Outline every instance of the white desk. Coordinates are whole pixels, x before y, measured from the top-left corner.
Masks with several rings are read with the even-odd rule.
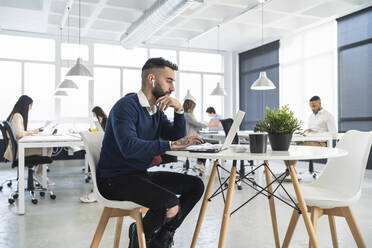
[[[332,147],[333,141],[333,139],[339,139],[342,137],[343,133],[339,133],[335,135],[333,135],[329,133],[307,133],[306,136],[295,134],[292,137],[292,142],[299,142],[312,141],[327,142],[327,147]],[[217,132],[200,132],[200,135],[203,137],[213,138],[218,139],[220,143],[224,143],[223,142],[225,138],[225,134],[222,130]],[[238,131],[238,137],[241,138],[249,139],[249,134],[255,133],[252,131],[254,130],[241,130],[243,131]]]
[[[185,151],[170,151],[166,153],[175,156],[194,158],[216,159],[207,185],[199,215],[198,221],[194,233],[191,245],[192,248],[195,248],[208,202],[215,179],[219,159],[228,160],[264,160],[266,165],[265,170],[266,183],[268,192],[272,193],[271,176],[268,168],[269,164],[268,160],[283,160],[288,168],[296,194],[299,206],[310,238],[315,247],[319,247],[314,230],[314,229],[307,211],[307,207],[301,192],[294,167],[297,160],[320,159],[340,157],[347,155],[347,151],[334,148],[303,146],[291,146],[289,151],[268,151],[267,153],[257,154],[247,152],[243,153],[235,153],[230,150],[226,150],[219,153],[197,153]],[[229,221],[235,181],[236,177],[236,166],[232,166],[230,176],[222,220],[219,239],[219,248],[225,247],[228,224]],[[276,248],[280,247],[276,215],[274,197],[269,197],[269,203],[270,211]]]
[[[35,136],[26,136],[22,138],[18,141],[18,162],[19,160],[18,169],[19,174],[18,187],[19,192],[18,207],[18,214],[25,214],[24,191],[24,181],[25,159],[24,161],[25,153],[25,148],[43,148],[43,155],[45,155],[45,149],[49,147],[56,147],[79,146],[83,146],[83,143],[80,137],[76,136],[68,135],[60,135],[52,136],[54,135],[46,136],[37,135]]]

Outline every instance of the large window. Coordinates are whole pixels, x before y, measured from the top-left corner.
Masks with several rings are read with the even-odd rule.
[[[50,39],[36,38],[17,36],[4,35],[0,35],[0,57],[2,58],[21,59],[25,60],[48,61],[55,61],[55,44],[54,40]]]
[[[94,71],[94,105],[102,107],[104,111],[108,114],[114,104],[118,101],[121,96],[120,81],[120,69],[110,68],[104,68],[96,67]]]
[[[123,94],[124,96],[129,93],[137,93],[141,88],[141,70],[125,69],[123,71]]]
[[[194,114],[197,119],[200,120],[202,119],[201,113],[202,109],[202,100],[201,95],[202,97],[201,91],[202,93],[201,75],[197,73],[180,73],[179,76],[180,80],[179,87],[179,93],[180,99],[179,99],[181,103],[182,104],[187,93],[187,90],[190,90],[191,95],[196,99],[196,106],[194,110]]]
[[[158,49],[150,49],[150,57],[161,57],[174,63],[177,63],[177,56],[176,51],[172,50]]]
[[[15,62],[10,62],[0,61],[0,75],[1,79],[0,86],[0,91],[2,96],[0,98],[0,120],[5,120],[11,112],[14,105],[21,94],[21,80],[22,78],[21,63]]]
[[[217,72],[222,72],[222,56],[219,54],[197,53],[198,52],[180,52],[180,70],[193,71]]]
[[[88,110],[88,96],[89,92],[88,89],[89,89],[88,85],[89,85],[91,81],[85,80],[77,80],[79,81],[74,80],[74,81],[80,89],[75,89],[68,91],[68,96],[66,97],[62,97],[61,100],[61,117],[88,117],[88,112],[90,112],[90,110]],[[61,68],[61,75],[65,75],[69,69],[70,68]]]
[[[80,57],[81,58],[85,61],[88,61],[89,55],[89,49],[87,45],[83,45],[73,44],[62,43],[61,46],[61,58],[67,60],[75,60]]]
[[[312,96],[317,95],[322,99],[322,106],[337,118],[337,65],[336,46],[337,42],[336,23],[333,21],[331,22],[303,32],[288,38],[281,40],[279,56],[280,56],[280,105],[290,104],[288,105],[294,112],[296,116],[304,122],[304,128],[307,128],[308,117],[311,113],[309,106],[309,100]]]
[[[140,48],[126,49],[121,46],[101,44],[96,44],[94,47],[95,56],[94,57],[94,64],[107,65],[120,66],[137,67],[141,67],[146,61],[148,57],[146,48]]]
[[[43,121],[44,120],[50,120],[54,118],[54,99],[53,94],[55,86],[55,66],[49,64],[25,63],[24,76],[24,94],[29,95],[34,101],[33,105],[33,109],[30,113],[29,120]]]

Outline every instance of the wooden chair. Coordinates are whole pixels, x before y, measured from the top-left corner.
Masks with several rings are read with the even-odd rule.
[[[351,204],[356,202],[361,197],[361,188],[371,147],[372,139],[372,132],[362,132],[353,130],[347,132],[336,146],[336,148],[344,149],[348,151],[348,155],[338,158],[329,159],[323,172],[315,182],[301,186],[301,190],[311,216],[311,220],[315,230],[316,230],[318,219],[323,215],[328,215],[329,222],[332,238],[333,247],[338,247],[335,220],[334,216],[344,217],[347,222],[358,247],[366,247],[359,229],[350,207]],[[288,247],[300,214],[294,209],[282,247]],[[292,188],[286,188],[294,200],[297,196]]]
[[[99,132],[93,133],[86,131],[80,133],[84,143],[91,173],[93,181],[95,195],[99,204],[104,206],[104,208],[99,222],[90,247],[94,248],[98,247],[109,219],[112,217],[117,217],[114,247],[119,247],[121,233],[122,229],[123,217],[128,216],[132,217],[136,222],[139,245],[140,248],[146,248],[146,244],[142,221],[142,214],[148,210],[142,206],[130,201],[124,201],[108,200],[103,197],[98,190],[96,176],[96,169],[99,160],[104,132]]]

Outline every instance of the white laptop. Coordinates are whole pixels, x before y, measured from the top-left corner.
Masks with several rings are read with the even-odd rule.
[[[244,117],[245,113],[245,112],[239,110],[235,117],[232,125],[225,140],[224,144],[213,144],[207,143],[199,145],[193,145],[186,148],[184,150],[191,152],[202,152],[213,153],[217,153],[224,150],[229,148],[235,136]]]

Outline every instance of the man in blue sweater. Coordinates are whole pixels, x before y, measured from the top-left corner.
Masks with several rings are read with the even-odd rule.
[[[204,189],[204,184],[199,178],[182,174],[167,172],[147,172],[154,157],[165,153],[170,150],[183,149],[192,144],[199,144],[203,142],[199,136],[191,136],[185,137],[186,131],[186,124],[182,105],[174,98],[170,97],[171,93],[175,90],[174,86],[176,65],[162,58],[151,58],[144,65],[142,69],[142,83],[141,90],[136,94],[131,94],[120,99],[112,108],[107,121],[97,173],[98,186],[101,193],[105,198],[112,200],[132,201],[150,209],[143,219],[144,230],[148,247],[153,248],[170,248],[173,244],[173,236],[175,231],[202,196]],[[130,248],[138,248],[138,242],[135,222],[129,228]],[[169,107],[174,109],[174,123],[169,121],[163,111]]]

